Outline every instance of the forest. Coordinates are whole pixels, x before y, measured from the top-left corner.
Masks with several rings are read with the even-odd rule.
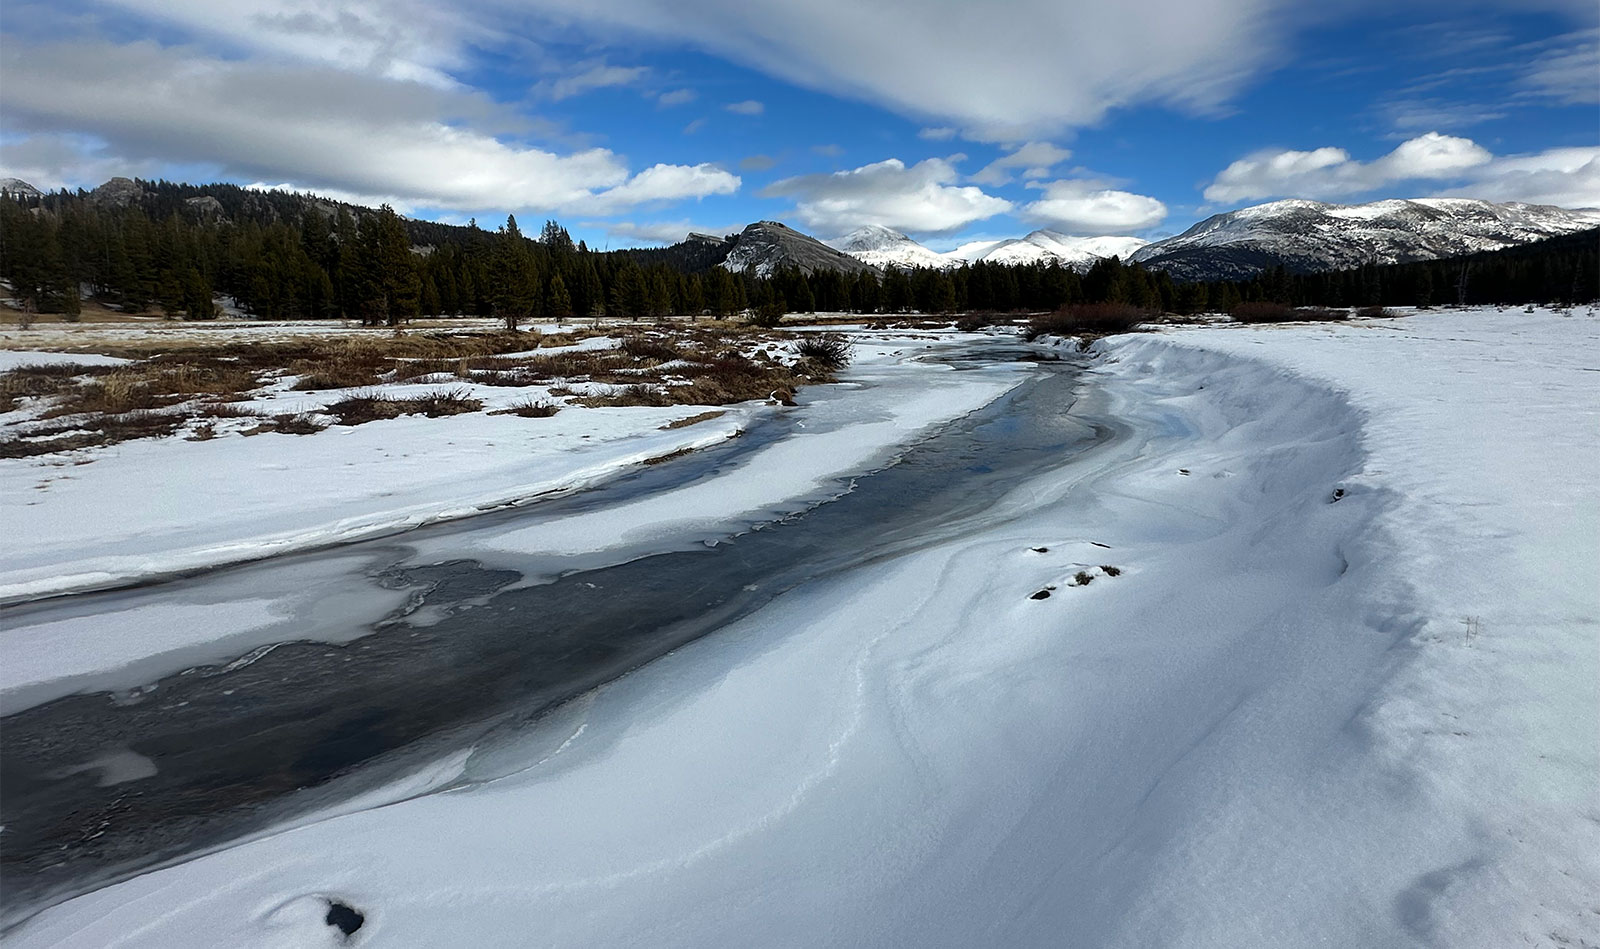
[[[158,312],[177,319],[214,319],[219,295],[249,316],[271,319],[354,319],[369,325],[393,325],[421,316],[492,316],[512,327],[533,318],[709,316],[775,324],[786,312],[852,312],[864,314],[1042,312],[1074,304],[1112,302],[1162,312],[1226,311],[1243,301],[1328,306],[1581,302],[1600,298],[1600,230],[1463,258],[1308,274],[1276,268],[1249,280],[1175,284],[1167,274],[1110,258],[1080,274],[1056,263],[1012,266],[979,262],[946,272],[934,269],[804,273],[792,268],[761,278],[720,268],[727,246],[692,241],[666,248],[598,252],[577,241],[557,221],[546,221],[535,236],[524,234],[513,215],[494,230],[406,219],[387,207],[367,209],[282,191],[139,180],[133,194],[114,201],[83,191],[0,199],[0,273],[25,311],[77,315],[84,296],[127,312]]]

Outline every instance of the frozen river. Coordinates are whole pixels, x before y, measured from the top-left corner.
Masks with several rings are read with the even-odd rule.
[[[63,598],[9,611],[13,625],[100,622],[112,634],[123,617],[182,604],[196,623],[243,600],[321,611],[286,623],[316,631],[306,640],[264,645],[226,663],[183,669],[142,687],[69,696],[5,717],[0,790],[5,802],[4,876],[10,916],[255,830],[377,784],[444,747],[468,747],[501,729],[520,727],[566,701],[754,611],[787,590],[959,535],[999,498],[1033,475],[1069,463],[1108,431],[1071,413],[1080,376],[1067,362],[1042,362],[1026,381],[980,410],[927,436],[878,469],[859,473],[762,515],[653,534],[645,540],[584,550],[581,539],[597,517],[718,481],[791,431],[791,421],[773,418],[735,440],[572,497],[372,541],[292,556],[120,592]],[[1039,354],[1015,346],[991,345],[944,357],[973,371]],[[321,594],[308,602],[303,590],[314,581]],[[355,604],[328,616],[331,601]]]

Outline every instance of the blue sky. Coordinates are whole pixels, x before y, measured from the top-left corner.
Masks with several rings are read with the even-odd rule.
[[[288,185],[365,203],[385,201],[414,216],[496,225],[511,211],[528,226],[553,216],[590,244],[613,247],[675,240],[691,229],[725,233],[756,219],[775,218],[828,239],[868,222],[903,230],[936,248],[1047,227],[1075,235],[1176,233],[1209,213],[1288,196],[1340,201],[1443,195],[1600,207],[1600,12],[1591,1],[1377,3],[1364,0],[1147,0],[1136,6],[1056,0],[962,3],[951,0],[812,0],[803,6],[712,0],[487,0],[460,8],[412,1],[330,3],[301,0],[60,0],[6,3],[0,28],[0,171],[45,187],[90,187],[113,175]]]

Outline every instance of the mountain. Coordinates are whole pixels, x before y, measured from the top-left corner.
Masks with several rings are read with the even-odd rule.
[[[1075,237],[1040,228],[1022,238],[997,242],[964,259],[1007,265],[1018,265],[1059,261],[1062,266],[1084,272],[1097,260],[1113,256],[1126,258],[1148,242],[1132,237]],[[959,248],[952,256],[959,254],[967,248]]]
[[[945,256],[933,251],[902,233],[879,225],[866,225],[852,232],[832,246],[863,262],[880,268],[890,266],[908,269],[920,267],[941,268],[952,266],[952,262]]]
[[[761,221],[748,226],[738,236],[721,265],[730,271],[751,273],[758,277],[766,277],[785,267],[793,266],[807,274],[820,270],[832,270],[854,273],[873,268],[868,264],[776,221]]]
[[[1600,210],[1573,211],[1551,206],[1488,202],[1474,199],[1436,198],[1382,201],[1359,205],[1338,205],[1305,200],[1285,200],[1215,215],[1174,237],[1148,244],[1133,254],[1133,260],[1167,272],[1177,280],[1243,279],[1280,264],[1295,273],[1352,268],[1370,263],[1389,264],[1422,261],[1503,248],[1579,231],[1600,224]]]
[[[1126,257],[1147,243],[1141,239],[1128,237],[1077,238],[1049,230],[1037,230],[1022,238],[971,242],[944,254],[935,252],[898,231],[876,225],[866,225],[832,245],[862,261],[879,267],[890,266],[905,268],[924,267],[946,269],[980,261],[1004,265],[1023,265],[1056,261],[1063,266],[1084,272],[1098,259],[1113,256]]]
[[[26,181],[13,177],[0,178],[0,195],[22,198],[33,198],[41,196],[41,192]]]

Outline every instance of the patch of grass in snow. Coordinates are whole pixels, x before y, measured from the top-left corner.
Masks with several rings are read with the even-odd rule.
[[[116,370],[116,366],[95,366],[61,363],[44,365],[24,365],[0,374],[0,412],[14,411],[23,398],[58,395],[72,389],[81,377],[89,377],[108,374]]]
[[[727,412],[719,411],[710,411],[700,413],[670,422],[660,427],[660,430],[672,430],[684,428],[707,421],[724,416]]]
[[[506,408],[490,412],[491,415],[501,415],[510,414],[526,418],[545,418],[557,414],[561,408],[560,404],[549,400],[537,400],[529,398],[515,403]]]
[[[414,414],[420,414],[435,418],[479,411],[482,407],[482,401],[471,397],[467,390],[457,388],[414,397],[394,397],[379,393],[359,394],[328,405],[324,411],[338,419],[339,424],[356,425]]]
[[[142,410],[136,410],[120,414],[92,416],[32,428],[22,434],[0,440],[0,458],[21,458],[107,445],[132,439],[170,435],[186,422],[183,415]]]

